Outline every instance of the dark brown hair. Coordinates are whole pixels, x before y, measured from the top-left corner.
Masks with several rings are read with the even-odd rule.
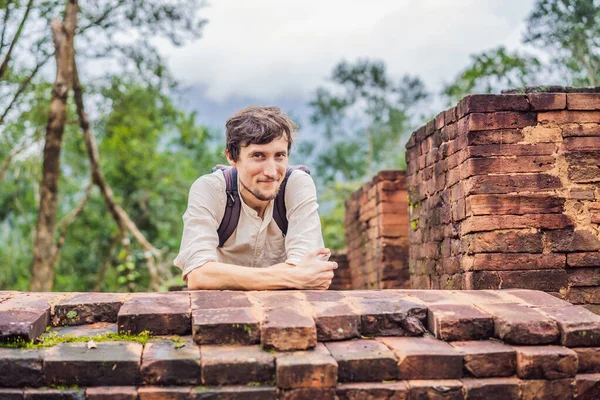
[[[226,121],[226,147],[232,160],[237,162],[240,153],[240,149],[251,144],[266,144],[285,135],[285,137],[288,141],[288,154],[290,150],[293,140],[293,133],[297,130],[297,126],[289,117],[282,113],[278,107],[270,107],[252,106],[243,109],[237,112],[230,118]]]

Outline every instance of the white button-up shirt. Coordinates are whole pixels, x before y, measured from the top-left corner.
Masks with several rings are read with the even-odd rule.
[[[269,203],[262,220],[257,212],[246,204],[240,196],[241,210],[237,228],[223,246],[219,248],[218,228],[224,215],[226,204],[226,183],[222,171],[202,176],[195,181],[190,190],[187,209],[183,216],[184,227],[180,251],[173,263],[182,269],[183,280],[187,280],[187,273],[212,261],[251,267],[265,267],[284,262],[295,265],[299,263],[308,250],[323,246],[323,241],[317,201],[315,184],[309,174],[295,169],[290,176],[286,186],[285,199],[288,223],[288,231],[285,238],[273,217],[274,200]]]

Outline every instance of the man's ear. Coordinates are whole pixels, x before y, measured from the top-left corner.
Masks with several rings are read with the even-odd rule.
[[[236,162],[232,159],[230,154],[228,150],[226,148],[225,153],[225,155],[229,163],[232,167],[236,168]]]

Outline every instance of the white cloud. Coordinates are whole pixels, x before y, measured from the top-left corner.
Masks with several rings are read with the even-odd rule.
[[[511,48],[518,48],[524,20],[533,7],[533,0],[495,0],[491,1],[467,0],[373,0],[369,3],[345,0],[216,0],[201,12],[209,21],[200,40],[181,48],[173,48],[162,43],[160,47],[167,56],[173,73],[186,84],[196,84],[206,87],[206,95],[214,101],[224,101],[233,96],[247,96],[260,99],[269,99],[291,96],[305,97],[328,76],[334,65],[343,58],[353,60],[362,57],[377,58],[385,61],[391,73],[398,76],[407,73],[421,75],[432,90],[436,90],[469,63],[469,55],[503,44]]]

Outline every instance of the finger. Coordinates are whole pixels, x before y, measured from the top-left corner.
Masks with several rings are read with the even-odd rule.
[[[308,257],[313,258],[317,257],[325,249],[321,248],[315,248],[308,251],[306,252],[304,257]]]

